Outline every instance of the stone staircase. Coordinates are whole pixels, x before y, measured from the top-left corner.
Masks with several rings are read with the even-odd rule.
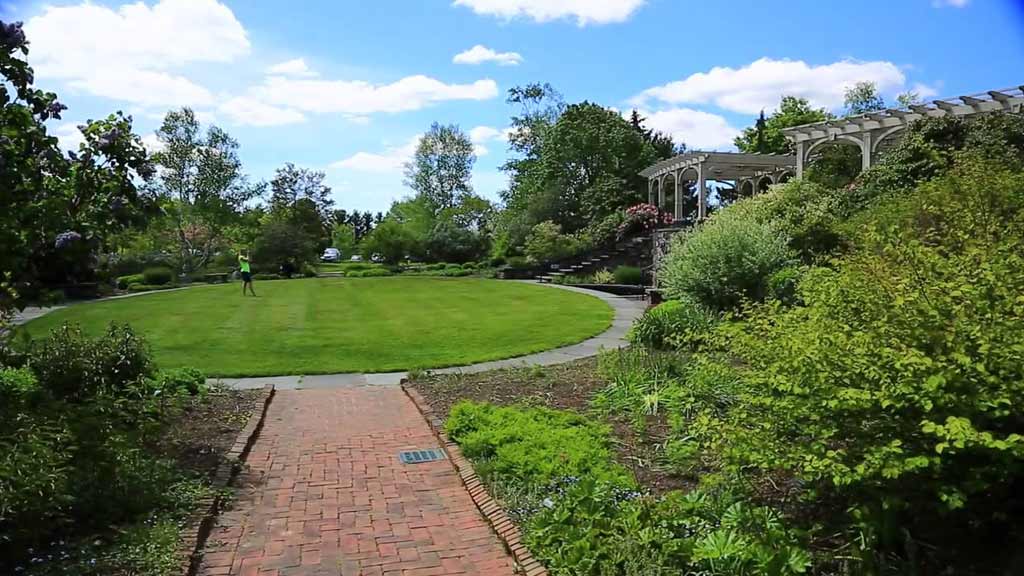
[[[651,264],[651,236],[637,236],[622,240],[612,245],[556,263],[549,264],[548,269],[537,276],[537,280],[541,283],[547,283],[554,282],[558,278],[570,275],[584,275],[593,273],[604,268],[611,270],[620,265],[629,265],[644,268]]]

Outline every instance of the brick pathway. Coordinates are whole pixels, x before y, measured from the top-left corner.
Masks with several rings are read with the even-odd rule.
[[[359,387],[278,392],[271,403],[264,427],[246,461],[250,469],[238,478],[239,494],[231,510],[224,511],[211,533],[199,576],[422,575],[513,575],[512,560],[479,513],[448,460],[411,465],[401,464],[396,453],[403,449],[438,447],[436,439],[417,410],[398,387]]]

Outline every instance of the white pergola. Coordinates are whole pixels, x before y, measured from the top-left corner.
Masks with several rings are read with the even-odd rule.
[[[748,189],[750,195],[765,190],[770,185],[795,175],[796,157],[791,155],[753,154],[742,153],[692,151],[658,162],[639,173],[648,180],[649,202],[665,211],[667,181],[671,179],[674,193],[672,211],[676,221],[683,220],[683,182],[695,182],[698,196],[698,220],[707,217],[707,181],[728,182],[741,193]]]
[[[935,100],[930,103],[900,108],[887,109],[844,118],[809,124],[783,129],[783,134],[795,146],[796,177],[802,177],[805,164],[822,145],[838,142],[850,142],[861,150],[863,170],[869,168],[881,150],[915,120],[933,117],[962,116],[993,112],[1019,112],[1024,110],[1024,85],[1017,87],[965,96]]]

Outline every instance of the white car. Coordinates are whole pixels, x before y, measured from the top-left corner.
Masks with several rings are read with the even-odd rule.
[[[357,254],[356,255],[352,255],[350,259],[351,262],[361,262],[362,260],[362,256]]]
[[[320,258],[324,262],[340,262],[342,258],[342,255],[339,249],[333,248],[326,248]]]

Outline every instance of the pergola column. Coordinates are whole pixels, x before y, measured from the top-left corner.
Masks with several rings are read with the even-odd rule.
[[[706,199],[707,193],[704,169],[704,162],[702,162],[697,165],[698,179],[698,220],[702,220],[706,218],[707,212]]]
[[[658,201],[657,206],[660,211],[664,208],[665,201],[665,197],[664,182],[665,176],[663,175],[659,177],[658,194]]]
[[[655,201],[654,188],[654,179],[648,178],[648,203],[653,205]]]
[[[796,142],[796,175],[797,179],[802,178],[803,174],[805,153],[803,148],[805,147],[804,142]]]
[[[862,152],[862,171],[868,170],[871,166],[871,159],[872,137],[871,132],[865,132],[863,135],[861,144]]]
[[[683,211],[682,190],[681,179],[680,181],[681,171],[676,170],[674,173],[675,190],[674,203],[674,210],[673,212],[674,220],[681,220]]]

